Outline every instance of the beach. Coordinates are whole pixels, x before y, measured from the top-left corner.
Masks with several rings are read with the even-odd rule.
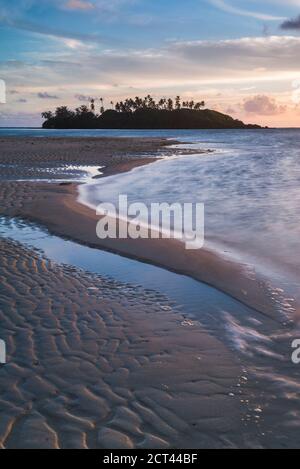
[[[2,448],[241,448],[288,446],[283,435],[286,431],[292,444],[298,441],[291,436],[292,425],[285,431],[287,415],[293,412],[293,402],[290,409],[283,398],[269,402],[265,378],[272,370],[266,368],[271,353],[267,348],[272,337],[279,349],[274,359],[281,362],[289,339],[288,330],[281,331],[282,318],[265,281],[250,276],[244,265],[205,249],[198,252],[187,252],[178,240],[99,240],[96,235],[97,216],[94,211],[78,199],[81,182],[74,181],[74,166],[80,171],[88,166],[98,168],[100,177],[126,172],[145,164],[158,165],[156,161],[169,155],[192,154],[195,150],[174,148],[177,140],[122,138],[61,138],[1,138],[0,174],[1,216],[39,225],[62,240],[69,239],[77,243],[153,264],[206,283],[235,299],[237,308],[251,308],[249,321],[261,323],[265,336],[231,321],[236,341],[243,351],[248,338],[263,341],[259,356],[264,358],[255,369],[256,377],[250,381],[251,353],[243,359],[218,333],[183,313],[168,297],[152,289],[131,285],[125,277],[119,282],[66,264],[52,261],[42,252],[11,239],[0,237],[1,315],[1,338],[7,343],[8,363],[0,368],[1,406],[0,444]],[[199,295],[199,319],[205,312],[207,299],[204,286],[204,296]],[[64,171],[72,165],[72,177],[69,182]],[[264,406],[268,409],[262,422],[261,413]],[[277,423],[282,411],[282,429]],[[258,372],[266,375],[258,380]]]
[[[222,345],[199,327],[183,327],[184,318],[173,312],[166,299],[142,290],[137,292],[132,289],[93,277],[70,268],[56,265],[11,241],[1,240],[1,334],[8,347],[8,364],[1,369],[1,447],[6,448],[84,448],[88,447],[111,448],[149,448],[226,446],[226,430],[229,426],[238,428],[241,410],[229,395],[241,370]],[[1,163],[15,163],[14,178],[23,178],[22,164],[30,165],[53,164],[107,165],[115,169],[121,163],[121,171],[137,164],[148,162],[143,158],[125,157],[126,153],[155,153],[162,143],[123,141],[114,147],[111,141],[104,143],[111,149],[97,158],[90,149],[83,155],[78,140],[62,151],[63,157],[57,151],[65,142],[21,142],[7,139],[1,153]],[[1,214],[35,220],[64,235],[64,228],[71,227],[75,239],[82,222],[81,218],[75,221],[72,209],[64,209],[63,196],[71,195],[71,202],[76,204],[76,185],[66,186],[57,184],[1,181]],[[85,148],[95,145],[99,149],[102,143],[81,141]],[[45,220],[39,215],[55,213],[55,220]],[[219,436],[209,437],[212,426],[218,428]],[[240,438],[236,430],[231,444],[235,446]]]
[[[178,273],[182,273],[214,286],[267,315],[274,315],[273,304],[266,285],[255,278],[249,278],[242,263],[236,263],[208,250],[188,251],[183,243],[174,239],[109,239],[98,239],[96,231],[97,222],[101,219],[96,212],[78,201],[78,185],[73,183],[56,184],[20,182],[0,183],[0,193],[2,200],[6,201],[2,206],[1,211],[4,216],[17,217],[44,225],[53,233],[58,235],[87,245],[104,249],[167,268]],[[136,165],[133,160],[129,166]]]
[[[241,442],[238,430],[241,408],[229,395],[241,370],[223,346],[198,327],[184,327],[184,318],[173,312],[166,299],[155,294],[96,278],[67,267],[62,268],[11,242],[1,241],[1,334],[7,343],[9,351],[8,364],[1,369],[1,447],[48,448],[150,448],[227,446],[227,429],[232,428],[230,444],[235,445]]]
[[[191,155],[197,150],[174,148],[176,141],[163,139],[97,138],[45,138],[40,139],[18,138],[1,138],[2,152],[0,159],[1,169],[0,182],[1,214],[11,217],[18,217],[42,224],[55,234],[72,239],[78,242],[108,250],[156,264],[177,272],[185,274],[216,287],[254,308],[266,314],[272,315],[273,302],[268,298],[267,288],[264,283],[248,277],[242,263],[234,263],[229,259],[216,254],[208,250],[187,251],[182,243],[176,240],[150,239],[127,240],[111,239],[100,240],[96,233],[96,225],[100,218],[93,209],[81,203],[79,197],[79,183],[56,182],[59,177],[68,179],[68,172],[59,176],[61,169],[76,165],[80,169],[88,166],[99,167],[99,172],[105,176],[126,172],[134,168],[152,163],[167,155]],[[55,176],[46,170],[50,167],[55,168]],[[39,179],[33,183],[26,179],[25,174],[28,178]]]
[[[151,155],[166,148],[169,142],[163,139],[136,139],[124,138],[120,139],[106,138],[45,138],[40,139],[24,137],[25,138],[1,137],[0,142],[1,150],[0,164],[5,166],[1,168],[1,179],[33,177],[51,179],[51,175],[47,169],[54,168],[61,168],[71,166],[105,166],[109,174],[125,171],[137,165],[152,161]],[[134,158],[134,154],[138,154],[139,158]],[[61,177],[56,173],[56,178]]]

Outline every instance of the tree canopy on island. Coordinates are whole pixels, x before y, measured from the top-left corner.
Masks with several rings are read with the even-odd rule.
[[[248,127],[240,121],[221,113],[206,109],[202,109],[206,106],[204,101],[196,102],[193,100],[182,102],[181,97],[177,96],[174,101],[172,98],[162,98],[157,101],[150,94],[144,98],[136,97],[115,103],[111,100],[109,104],[109,109],[105,109],[103,98],[99,98],[99,112],[96,111],[96,98],[88,98],[89,105],[82,105],[74,110],[69,109],[67,106],[58,106],[54,112],[51,111],[43,112],[42,117],[46,120],[43,124],[43,128],[74,129],[102,129],[178,129],[223,128],[243,128]],[[260,126],[250,126],[257,128]]]

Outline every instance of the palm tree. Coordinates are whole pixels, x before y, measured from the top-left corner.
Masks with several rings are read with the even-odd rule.
[[[196,110],[200,110],[200,109],[205,107],[205,105],[206,105],[204,101],[200,101],[202,102],[198,102],[194,105],[194,109]]]
[[[180,96],[177,96],[175,102],[175,106],[177,110],[180,110],[181,108],[181,100]]]
[[[174,107],[173,106],[173,101],[170,97],[167,102],[167,109],[170,111],[172,111]]]
[[[150,96],[149,103],[149,108],[152,109],[156,109],[157,107],[155,100],[151,97]]]
[[[53,118],[54,116],[52,111],[46,111],[48,112],[43,112],[42,115],[43,118],[47,120],[49,120]]]
[[[143,106],[143,99],[142,99],[139,97],[135,97],[135,103],[136,109],[141,109]]]
[[[91,111],[94,112],[95,110],[95,99],[93,98],[90,99],[90,103]]]
[[[158,108],[163,109],[165,109],[166,104],[166,100],[167,99],[163,98],[161,99],[160,99],[158,104]]]
[[[121,113],[122,112],[126,112],[126,106],[122,100],[119,104],[120,108]]]
[[[102,114],[104,111],[104,100],[102,97],[99,99],[101,104],[100,113]]]
[[[87,105],[81,105],[80,107],[76,108],[76,112],[77,116],[81,116],[85,114],[88,114],[90,111]]]
[[[135,110],[136,106],[135,102],[132,98],[128,98],[127,100],[126,98],[125,105],[126,103],[126,108],[127,112],[131,112]]]

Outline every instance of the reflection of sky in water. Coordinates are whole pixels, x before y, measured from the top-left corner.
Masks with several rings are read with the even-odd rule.
[[[193,321],[183,321],[179,315],[178,327],[193,327],[194,322],[198,321],[220,340],[237,353],[242,360],[243,366],[255,373],[261,369],[268,369],[271,379],[286,380],[288,376],[284,367],[286,363],[283,358],[286,353],[286,341],[283,345],[275,338],[284,333],[285,339],[291,341],[295,333],[293,326],[289,323],[282,324],[282,320],[286,321],[286,314],[275,315],[276,319],[270,319],[266,316],[245,306],[239,302],[213,288],[182,275],[178,275],[160,268],[96,249],[74,243],[49,234],[45,231],[30,224],[0,217],[0,236],[8,237],[43,251],[48,258],[60,264],[67,264],[111,279],[120,283],[113,285],[119,292],[134,294],[141,299],[140,286],[151,294],[152,300],[161,306],[161,315],[169,308],[164,299],[166,294],[174,309],[185,315],[192,317]],[[269,289],[281,302],[285,299],[274,289]],[[101,296],[101,290],[90,293]],[[279,386],[276,390],[277,395],[282,392]],[[199,351],[203,345],[199,344]],[[283,308],[280,313],[285,313]]]
[[[226,311],[240,321],[248,321],[255,318],[260,319],[260,314],[244,305],[227,295],[213,288],[185,276],[176,274],[155,266],[133,260],[111,253],[95,249],[50,235],[44,230],[31,224],[16,220],[0,217],[0,236],[8,237],[31,247],[41,250],[50,259],[60,264],[71,265],[89,272],[98,274],[104,277],[108,277],[116,281],[153,290],[167,296],[170,300],[175,302],[180,311],[193,316],[210,328],[217,329],[222,329],[224,334],[227,326],[221,321]]]
[[[5,180],[29,181],[38,182],[61,182],[65,181],[72,182],[79,182],[92,180],[93,178],[102,174],[101,171],[102,167],[96,166],[70,165],[66,165],[59,167],[54,166],[52,167],[25,167],[27,166],[17,167],[20,174],[22,174],[22,178],[17,178],[13,171],[11,175],[5,173],[5,169],[14,168],[14,165],[2,165],[4,174],[2,177]]]
[[[100,180],[83,190],[86,198],[95,205],[102,201],[116,201],[119,193],[128,194],[129,201],[162,202],[205,202],[205,220],[206,240],[228,246],[227,249],[242,252],[287,268],[292,271],[300,271],[299,249],[300,245],[299,229],[300,209],[300,130],[262,130],[260,131],[206,131],[191,133],[181,139],[188,141],[198,141],[200,148],[210,148],[222,150],[206,155],[186,156],[164,161],[137,169],[129,173]]]
[[[120,282],[125,282],[148,289],[152,289],[167,295],[179,305],[184,305],[185,312],[199,316],[200,311],[205,315],[207,311],[215,309],[220,315],[224,308],[239,314],[255,314],[255,312],[226,295],[208,286],[187,277],[170,272],[158,267],[133,260],[108,252],[95,249],[50,235],[46,231],[32,224],[17,220],[0,217],[0,237],[2,236],[10,238],[43,251],[48,258],[58,263],[72,265],[89,272],[95,273],[105,277],[109,277]]]

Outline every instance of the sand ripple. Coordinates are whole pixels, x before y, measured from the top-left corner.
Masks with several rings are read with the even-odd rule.
[[[211,337],[197,324],[192,327],[182,327],[183,317],[173,311],[166,298],[158,294],[89,275],[70,267],[59,266],[11,241],[0,240],[0,302],[1,338],[7,342],[8,364],[0,368],[0,447],[5,448],[120,448],[214,447],[245,446],[247,435],[240,432],[243,409],[238,398],[234,399],[231,394],[240,371],[231,354],[215,339]]]

